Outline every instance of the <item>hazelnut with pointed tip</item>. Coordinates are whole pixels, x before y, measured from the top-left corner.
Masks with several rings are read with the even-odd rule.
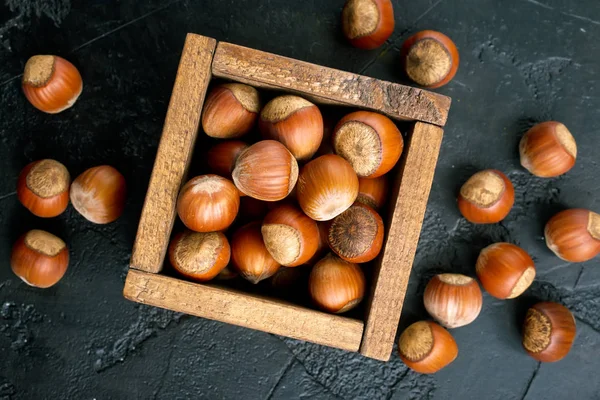
[[[563,174],[567,172],[575,165],[577,154],[577,146],[575,140],[570,132],[564,124],[554,121],[550,121],[540,123],[531,128],[523,137],[519,144],[520,160],[523,167],[533,174],[539,177],[555,177]]]
[[[517,246],[509,243],[495,243],[485,248],[481,251],[476,264],[476,273],[484,289],[493,296],[500,299],[511,299],[520,296],[531,284],[535,278],[536,272],[534,263],[530,256],[524,250]]]
[[[235,268],[243,278],[255,284],[270,277],[277,272],[281,266],[271,255],[265,246],[262,235],[260,222],[252,222],[238,229],[234,234],[231,243],[231,258]]]
[[[209,174],[195,177],[186,183],[181,190],[177,202],[177,211],[180,218],[186,227],[191,230],[198,232],[207,232],[220,231],[228,228],[235,219],[238,213],[240,201],[238,191],[231,181],[222,177],[215,175]]]
[[[291,267],[302,265],[311,259],[317,251],[319,243],[319,230],[316,222],[307,216],[297,207],[291,204],[283,204],[268,213],[264,219],[261,229],[262,235],[266,248],[275,260],[280,264],[284,266]]]
[[[480,313],[482,306],[482,295],[477,281],[470,277],[460,274],[445,273],[434,276],[427,285],[424,294],[424,304],[426,309],[431,316],[444,327],[449,328],[455,328],[467,325],[474,321]]]
[[[437,372],[451,363],[455,360],[458,354],[458,347],[452,335],[445,329],[433,322],[429,321],[419,321],[406,328],[399,338],[398,349],[402,361],[410,368],[417,372],[425,374],[432,374]]]
[[[334,313],[343,313],[348,311],[355,307],[361,302],[365,292],[366,282],[362,269],[356,264],[348,262],[330,253],[326,256],[313,267],[309,277],[309,289],[310,295],[314,303],[320,308],[326,311]]]
[[[427,88],[438,88],[450,82],[457,72],[459,64],[459,53],[453,41],[449,37],[439,32],[430,30],[426,30],[417,33],[406,40],[403,45],[401,51],[402,60],[407,76],[416,83]]]
[[[374,178],[381,176],[390,171],[396,164],[402,153],[404,143],[401,133],[393,121],[381,114],[368,111],[358,111],[349,114],[342,118],[336,126],[332,138],[335,153],[347,160],[352,166],[359,177]]]
[[[567,308],[560,304],[551,302],[542,302],[535,305],[529,309],[526,315],[523,327],[523,345],[528,354],[533,358],[542,362],[555,362],[560,360],[568,354],[572,346],[576,333],[576,327],[574,315]]]
[[[309,162],[302,168],[298,181],[297,194],[298,202],[304,213],[314,220],[319,221],[327,221],[333,219],[351,206],[354,202],[358,194],[358,178],[351,165],[341,157],[336,155],[323,155]]]
[[[54,217],[62,213],[67,208],[69,201],[70,176],[68,171],[64,165],[57,161],[49,159],[45,159],[30,163],[23,169],[19,176],[17,186],[17,197],[22,204],[36,216],[45,218]]]
[[[261,107],[260,102],[259,95],[256,89],[248,85],[237,83],[224,83],[213,88],[206,98],[202,115],[202,126],[205,133],[211,137],[223,139],[241,137],[250,131],[254,126]]]
[[[391,0],[348,0],[345,5],[342,11],[342,27],[345,36],[353,46],[363,49],[374,49],[380,47],[389,37],[393,32],[395,25],[393,6]]]
[[[600,254],[600,215],[589,210],[583,209],[569,209],[558,213],[549,220],[545,227],[545,237],[547,246],[551,250],[560,258],[566,261],[575,262],[582,262],[590,260]]]
[[[504,219],[509,213],[514,203],[514,188],[508,177],[501,172],[496,170],[484,170],[475,174],[461,187],[458,202],[458,206],[463,216],[472,223],[485,224],[497,223]]]
[[[238,157],[232,175],[236,187],[245,194],[256,199],[266,201],[278,201],[283,199],[291,193],[295,186],[298,179],[298,165],[296,159],[284,145],[277,141],[271,140],[262,140],[244,150]]]
[[[224,234],[220,232],[209,232],[205,233],[189,231],[177,234],[173,239],[169,247],[169,259],[173,267],[181,274],[194,280],[201,282],[210,280],[217,276],[227,265],[230,259],[230,246]]]
[[[328,232],[328,240],[329,246],[338,256],[347,261],[355,263],[363,263],[368,262],[377,257],[381,250],[383,244],[384,232],[383,220],[375,210],[364,204],[360,203],[356,203],[331,221]]]
[[[65,242],[56,236],[45,231],[39,230],[31,230],[19,238],[13,247],[11,255],[10,264],[13,271],[19,277],[26,283],[31,286],[42,288],[46,288],[54,285],[63,277],[67,269],[69,261],[69,253]]]
[[[41,111],[52,114],[59,113],[73,106],[82,92],[83,86],[81,75],[77,69],[73,64],[61,57],[52,55],[37,55],[30,58],[26,63],[22,83],[22,88],[26,97],[33,106]]]
[[[104,165],[87,169],[73,181],[70,191],[70,199],[73,206],[83,217],[92,222],[98,224],[106,224],[114,221],[120,217],[124,210],[126,198],[126,186],[125,179],[121,173],[111,166]]]
[[[305,161],[310,159],[320,147],[323,137],[323,119],[320,111],[317,106],[301,97],[292,95],[283,95],[275,98],[266,104],[260,113],[259,128],[264,138],[280,141],[291,152],[298,161]]]

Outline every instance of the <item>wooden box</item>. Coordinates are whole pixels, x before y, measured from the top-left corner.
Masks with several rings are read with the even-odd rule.
[[[213,39],[189,33],[186,39],[140,221],[123,295],[129,300],[232,324],[351,351],[358,351],[365,356],[385,361],[390,357],[431,186],[451,100],[445,96],[418,89],[307,63],[227,43],[218,43]],[[199,129],[199,122],[207,88],[213,77],[246,83],[255,87],[296,93],[320,104],[332,104],[357,109],[373,110],[400,121],[411,121],[402,157],[393,180],[389,216],[385,216],[387,233],[384,247],[373,268],[373,285],[366,299],[366,314],[362,320],[322,312],[271,298],[246,293],[220,286],[216,283],[198,284],[161,274],[176,215],[176,201],[180,187],[185,183]]]

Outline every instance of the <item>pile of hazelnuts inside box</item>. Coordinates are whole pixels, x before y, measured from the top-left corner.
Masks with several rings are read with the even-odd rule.
[[[202,130],[208,136],[219,140],[206,153],[208,174],[193,177],[182,188],[177,201],[178,216],[188,230],[175,235],[169,247],[169,262],[179,273],[197,281],[207,281],[216,277],[226,278],[236,274],[255,284],[276,274],[285,276],[292,267],[312,266],[308,284],[310,296],[317,307],[327,312],[342,313],[354,308],[364,297],[366,281],[360,264],[372,261],[380,253],[384,238],[384,223],[378,211],[385,203],[388,185],[386,174],[395,166],[403,151],[403,137],[394,122],[384,115],[368,111],[357,111],[349,113],[339,120],[332,131],[324,134],[324,121],[319,107],[302,97],[286,94],[275,97],[263,105],[258,91],[249,85],[238,83],[222,83],[213,87],[206,97],[201,119]],[[260,139],[252,144],[255,125],[260,133]]]
[[[299,266],[312,265],[308,281],[308,290],[313,303],[324,311],[342,313],[356,307],[364,296],[366,283],[360,264],[376,259],[384,243],[384,223],[379,213],[387,198],[388,183],[386,174],[394,167],[403,152],[403,137],[394,122],[379,113],[364,111],[351,112],[339,120],[333,129],[325,129],[320,109],[305,98],[292,95],[279,96],[262,105],[257,90],[242,83],[225,83],[214,87],[207,96],[202,116],[202,127],[205,134],[222,141],[209,149],[206,157],[210,174],[194,177],[183,186],[177,202],[178,215],[188,230],[175,235],[169,247],[170,264],[181,274],[198,281],[228,278],[238,274],[249,281],[256,283],[270,277],[273,282],[293,282]],[[407,39],[402,48],[402,63],[408,77],[423,87],[434,88],[449,83],[458,69],[458,52],[453,42],[440,32],[422,31]],[[391,1],[349,0],[342,10],[342,29],[350,43],[357,48],[372,49],[379,47],[389,38],[395,26]],[[252,143],[248,138],[256,124],[262,140]],[[232,225],[248,219],[253,220],[230,233]]]

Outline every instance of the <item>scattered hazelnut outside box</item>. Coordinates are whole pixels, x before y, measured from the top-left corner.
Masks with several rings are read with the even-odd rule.
[[[448,97],[427,91],[320,66],[223,42],[189,33],[184,46],[133,249],[129,272],[125,283],[124,296],[133,301],[276,334],[360,353],[368,357],[387,361],[391,355],[402,307],[425,212],[451,101]],[[369,288],[365,300],[366,315],[360,320],[323,312],[271,298],[254,295],[223,287],[218,282],[194,283],[161,274],[176,215],[177,196],[186,179],[198,135],[202,108],[207,89],[213,77],[248,84],[257,88],[300,95],[317,104],[344,106],[351,112],[361,109],[379,112],[399,121],[410,121],[411,128],[407,133],[404,151],[397,167],[390,177],[389,214],[383,215],[386,231],[383,248],[373,266],[373,287]]]

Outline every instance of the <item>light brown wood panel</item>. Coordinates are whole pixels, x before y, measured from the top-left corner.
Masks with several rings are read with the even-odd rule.
[[[394,192],[391,198],[396,199],[391,217],[388,221],[388,231],[385,247],[375,267],[372,295],[360,353],[368,357],[387,361],[391,354],[402,309],[404,299],[419,239],[443,136],[443,129],[433,125],[417,122],[407,142],[397,178],[394,184]]]
[[[213,61],[212,70],[214,76],[240,81],[258,87],[264,87],[298,93],[306,97],[310,97],[318,102],[352,106],[380,112],[397,119],[422,121],[441,126],[445,126],[451,101],[449,97],[428,91],[312,64],[232,44],[220,42],[217,47]]]
[[[133,301],[236,325],[351,351],[357,351],[360,345],[363,331],[363,322],[335,315],[328,314],[290,304],[232,290],[203,284],[191,283],[174,278],[130,269],[125,283],[124,296]]]
[[[202,107],[208,85],[211,79],[211,64],[216,44],[214,39],[188,33],[185,43],[165,121],[161,138],[142,212],[134,245],[130,265],[133,268],[155,273],[159,272],[162,268],[176,212],[176,201],[181,184],[187,173],[197,136]]]

